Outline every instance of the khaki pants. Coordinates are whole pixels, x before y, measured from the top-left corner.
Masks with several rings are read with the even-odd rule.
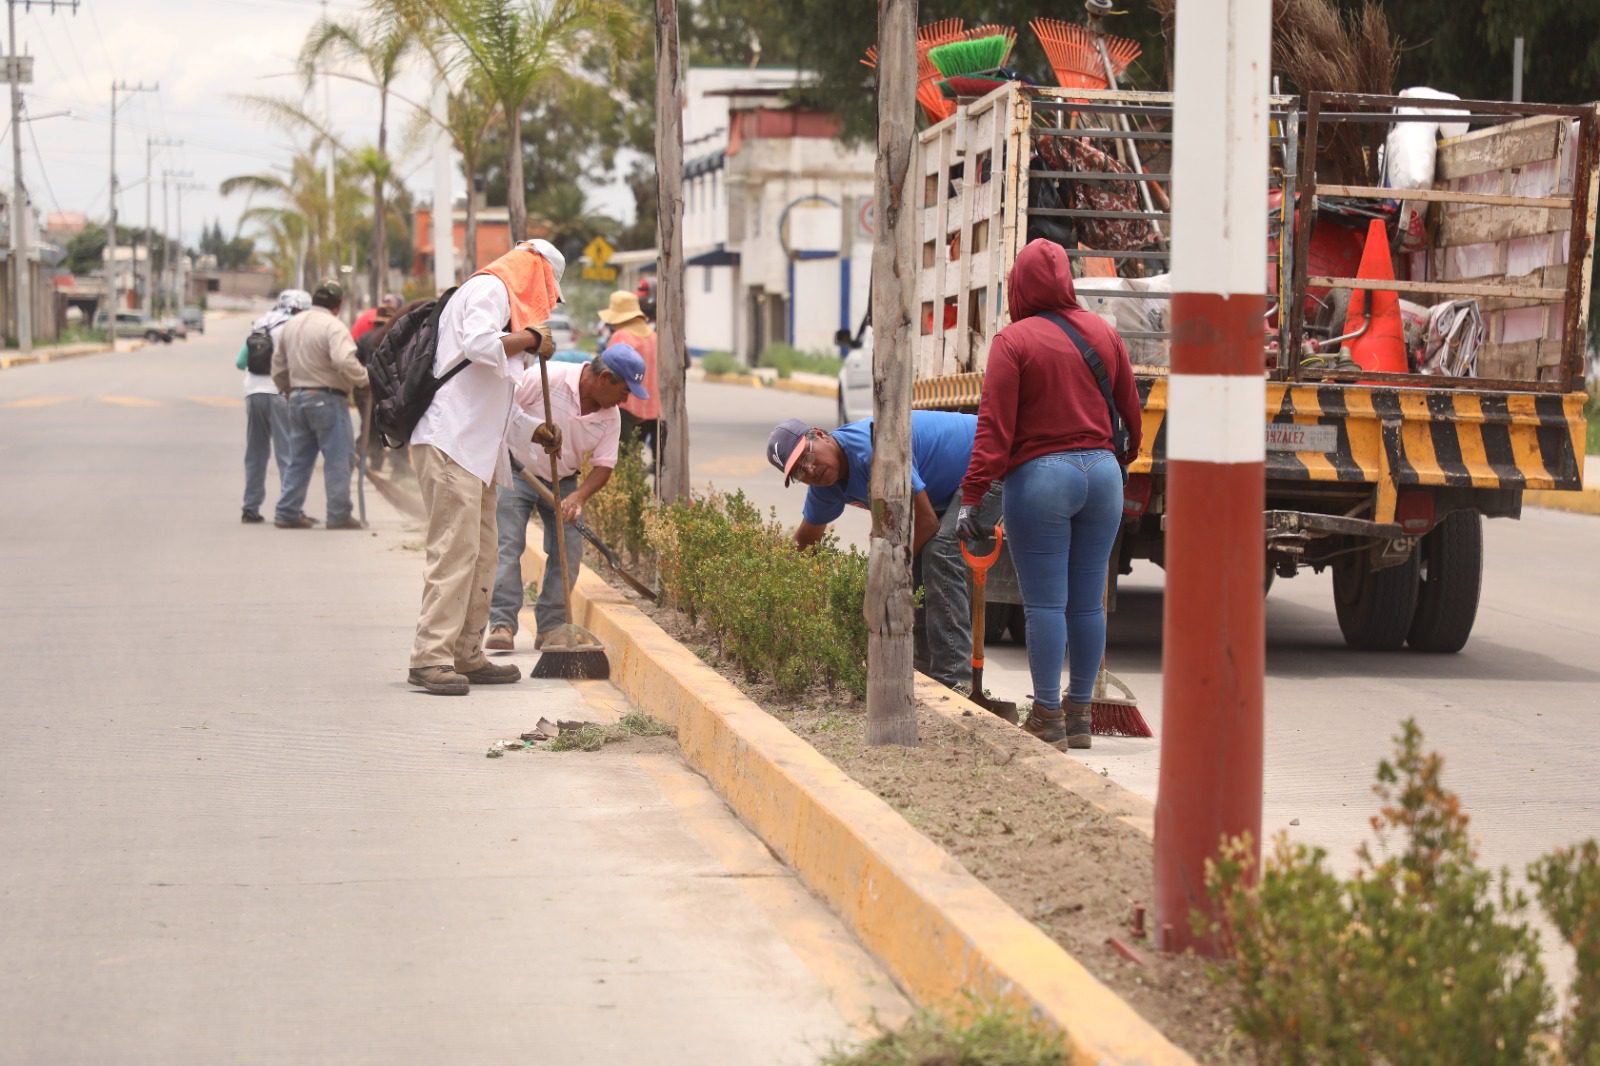
[[[421,609],[409,667],[452,666],[458,669],[475,669],[487,663],[482,647],[497,559],[496,494],[493,486],[485,484],[434,446],[418,445],[410,450],[427,515],[426,566]]]

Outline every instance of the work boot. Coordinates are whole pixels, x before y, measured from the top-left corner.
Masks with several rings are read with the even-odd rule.
[[[254,524],[261,523],[265,521],[264,517],[257,511],[245,509],[241,513],[241,522],[245,524]]]
[[[442,666],[429,666],[418,668],[411,668],[408,674],[408,683],[424,689],[430,693],[441,695],[464,695],[470,692],[469,680],[450,667]]]
[[[1092,722],[1091,705],[1074,703],[1069,700],[1065,705],[1065,727],[1068,749],[1090,749],[1092,741]]]
[[[366,524],[353,517],[349,517],[344,519],[330,521],[326,528],[329,530],[362,530],[366,528]]]
[[[484,646],[486,650],[499,651],[509,651],[514,650],[514,634],[510,626],[499,625],[492,627]]]
[[[288,520],[274,519],[275,527],[281,529],[310,529],[318,524],[318,520],[303,513],[293,519]]]
[[[1067,719],[1066,714],[1062,709],[1051,709],[1043,707],[1035,700],[1032,706],[1022,728],[1031,735],[1052,746],[1064,750],[1068,739]]]
[[[469,669],[461,666],[456,667],[456,672],[472,684],[503,684],[517,682],[521,677],[521,670],[517,665],[510,663],[493,663],[485,661],[480,665]]]

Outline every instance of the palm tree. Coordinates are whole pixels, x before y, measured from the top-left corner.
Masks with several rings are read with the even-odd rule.
[[[621,225],[611,217],[592,209],[584,191],[574,183],[548,187],[533,202],[534,211],[547,230],[548,239],[570,259],[575,259],[594,234],[605,233],[615,236]]]
[[[525,238],[527,231],[526,195],[524,191],[521,124],[524,105],[539,87],[571,73],[585,47],[598,39],[612,43],[618,51],[633,43],[642,31],[638,14],[626,0],[378,0],[383,8],[414,26],[435,25],[452,39],[459,48],[458,62],[476,72],[482,86],[498,105],[506,123],[509,143],[507,166],[510,237],[516,242]]]
[[[309,146],[296,154],[290,166],[290,179],[284,179],[271,175],[245,175],[224,184],[223,195],[234,191],[282,193],[286,191],[311,224],[309,243],[308,268],[313,274],[326,274],[337,268],[337,257],[333,255],[335,230],[325,186],[327,170],[318,165],[326,147],[341,153],[346,150],[338,137],[318,118],[291,99],[269,95],[234,94],[234,99],[265,115],[268,119],[294,133],[305,132],[312,138]]]
[[[388,108],[392,84],[400,74],[402,62],[413,40],[402,19],[378,14],[363,23],[341,23],[324,20],[315,25],[303,45],[300,57],[300,68],[308,86],[314,81],[319,63],[331,57],[357,59],[364,63],[379,94],[379,111],[376,159],[367,159],[362,166],[371,177],[374,218],[374,249],[369,273],[373,298],[381,296],[388,274],[388,257],[385,200],[385,185],[389,175],[387,152]]]
[[[276,278],[290,286],[302,284],[305,276],[307,241],[309,228],[306,217],[291,208],[265,205],[250,207],[242,212],[239,220],[241,228],[248,223],[260,226],[260,236],[265,239],[270,250],[266,255]]]

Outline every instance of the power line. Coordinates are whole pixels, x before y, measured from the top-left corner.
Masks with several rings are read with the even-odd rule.
[[[33,123],[27,123],[29,135],[34,147],[36,159],[42,179],[52,203],[57,213],[64,213],[59,201],[53,191],[44,162],[44,158],[37,142],[37,137],[33,130]]]

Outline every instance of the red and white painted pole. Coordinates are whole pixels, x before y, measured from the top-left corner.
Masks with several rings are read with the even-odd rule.
[[[1210,948],[1191,932],[1191,911],[1208,910],[1203,868],[1223,837],[1249,832],[1259,848],[1262,801],[1264,622],[1264,326],[1267,238],[1270,0],[1214,0],[1178,6],[1174,86],[1172,339],[1166,438],[1168,489],[1162,735],[1155,843],[1155,913],[1159,947],[1168,951]]]

